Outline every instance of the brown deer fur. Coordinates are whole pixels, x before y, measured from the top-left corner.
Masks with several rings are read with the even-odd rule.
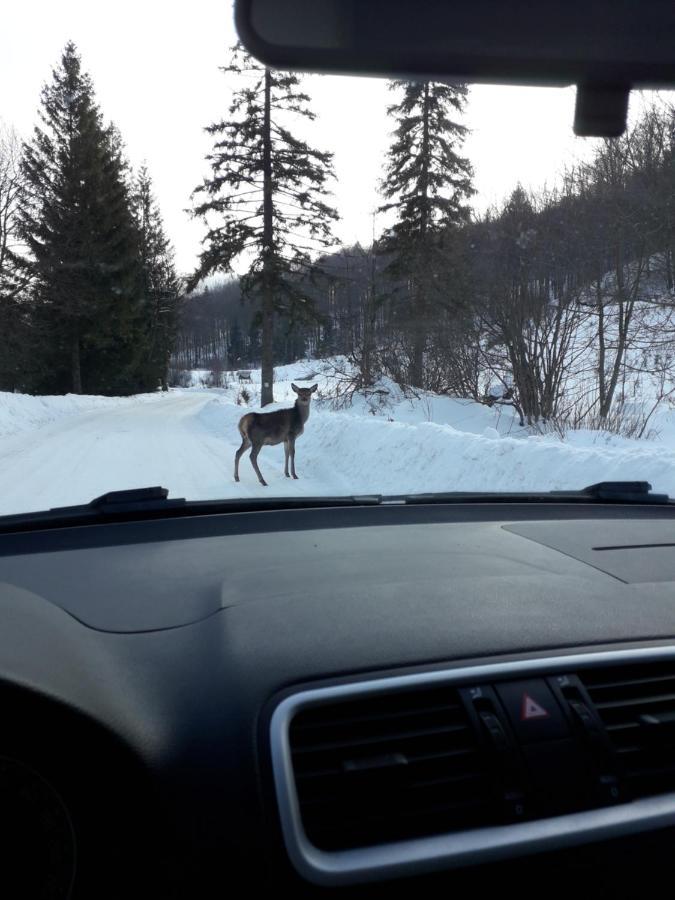
[[[262,446],[284,443],[285,453],[285,475],[289,478],[289,458],[290,458],[292,478],[297,479],[294,462],[295,456],[295,439],[303,433],[304,426],[309,416],[311,397],[319,385],[315,384],[310,388],[300,388],[293,384],[292,388],[298,396],[293,407],[265,413],[248,413],[240,419],[238,426],[243,442],[235,454],[234,480],[239,482],[239,462],[242,454],[251,446],[250,460],[261,484],[267,486],[258,466],[257,457]]]

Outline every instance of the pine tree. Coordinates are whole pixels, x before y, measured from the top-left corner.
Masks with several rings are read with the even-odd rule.
[[[148,383],[160,382],[163,390],[168,390],[168,371],[170,358],[177,336],[178,305],[180,293],[180,283],[175,270],[173,249],[165,234],[162,218],[152,188],[152,181],[146,165],[143,164],[137,176],[134,187],[134,209],[139,237],[142,290],[146,311],[144,318],[147,332],[144,342],[146,349],[144,369]]]
[[[274,71],[261,67],[238,45],[233,49],[231,63],[222,70],[243,84],[234,94],[228,117],[205,129],[216,138],[213,151],[208,157],[213,175],[193,192],[199,202],[192,212],[209,226],[193,283],[213,272],[230,272],[234,261],[241,257],[252,261],[241,283],[244,296],[259,301],[262,336],[261,405],[273,402],[273,334],[275,313],[294,321],[311,310],[311,301],[301,282],[315,269],[314,253],[332,242],[331,225],[338,215],[326,201],[327,184],[333,176],[332,154],[314,149],[292,133],[286,123],[293,114],[313,121],[308,96],[300,90],[300,79],[294,74]]]
[[[452,86],[429,81],[411,82],[394,81],[390,86],[394,90],[404,89],[401,101],[389,106],[388,114],[397,122],[381,189],[386,202],[380,207],[379,212],[395,211],[397,221],[384,232],[378,250],[390,257],[389,275],[407,286],[409,327],[412,332],[409,377],[411,385],[423,387],[424,352],[432,304],[437,297],[438,279],[433,278],[442,268],[443,244],[451,235],[453,228],[469,219],[468,199],[473,193],[471,164],[458,153],[468,129],[455,118],[464,111],[468,92],[465,85]]]
[[[99,392],[108,394],[127,393],[150,386],[144,383],[139,368],[144,355],[143,340],[144,323],[140,282],[138,236],[132,214],[127,170],[119,134],[113,125],[105,126],[95,100],[91,78],[82,71],[75,45],[69,42],[51,81],[42,90],[41,125],[36,127],[32,141],[24,147],[23,170],[28,183],[31,201],[22,209],[21,231],[30,252],[30,267],[34,280],[34,332],[39,336],[35,350],[41,361],[43,374],[38,389]]]

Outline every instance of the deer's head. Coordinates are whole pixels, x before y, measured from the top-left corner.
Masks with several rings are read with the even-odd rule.
[[[301,388],[292,383],[291,386],[293,390],[297,395],[296,403],[305,406],[309,406],[312,394],[318,389],[318,385],[316,384],[309,388]]]

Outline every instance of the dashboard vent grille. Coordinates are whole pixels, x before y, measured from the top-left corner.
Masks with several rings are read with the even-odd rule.
[[[675,663],[670,662],[598,668],[579,674],[604,724],[611,743],[616,753],[619,774],[630,796],[641,797],[675,790]]]
[[[290,745],[297,792],[304,829],[310,841],[320,849],[333,850],[361,846],[492,824],[500,812],[492,800],[488,773],[475,735],[456,689],[447,687],[417,689],[350,699],[305,708],[297,713],[290,724]]]

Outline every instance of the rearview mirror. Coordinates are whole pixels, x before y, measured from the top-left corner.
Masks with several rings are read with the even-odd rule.
[[[236,25],[243,44],[251,54],[270,67],[340,74],[360,74],[390,77],[534,85],[578,85],[575,132],[582,135],[615,136],[624,129],[629,90],[634,87],[675,87],[675,2],[671,0],[463,0],[235,0]]]

